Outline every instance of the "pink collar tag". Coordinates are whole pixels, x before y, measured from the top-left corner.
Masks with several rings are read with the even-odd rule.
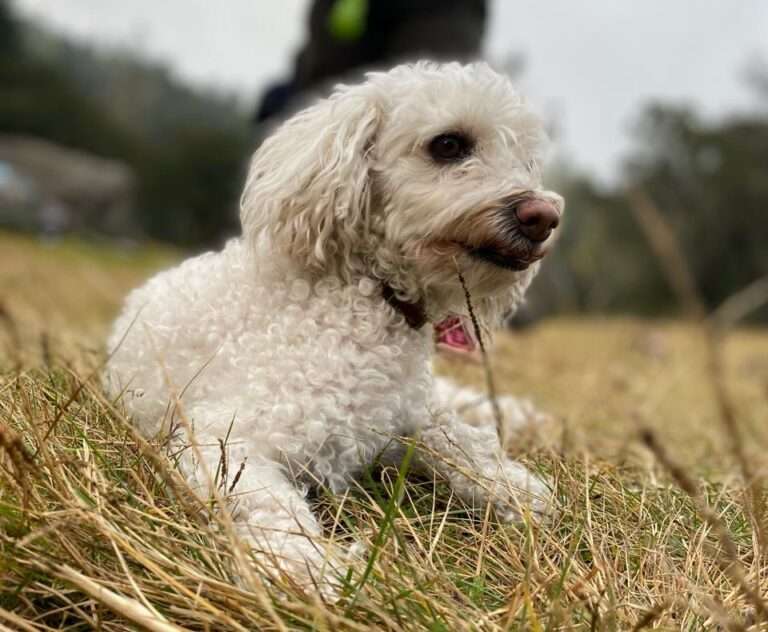
[[[478,348],[477,342],[471,330],[471,324],[467,317],[453,314],[434,324],[435,337],[438,348],[449,351],[471,354]]]

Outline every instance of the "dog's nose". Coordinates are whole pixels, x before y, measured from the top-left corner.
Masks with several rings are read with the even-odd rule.
[[[559,224],[560,220],[560,215],[558,210],[554,204],[546,200],[534,198],[523,201],[515,207],[515,214],[519,223],[520,231],[528,238],[533,241],[538,242],[545,241]]]

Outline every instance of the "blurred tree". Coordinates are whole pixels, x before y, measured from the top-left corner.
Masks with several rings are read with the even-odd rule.
[[[92,99],[82,94],[72,82],[56,67],[25,56],[21,56],[14,59],[3,58],[0,62],[0,131],[33,135],[52,140],[58,143],[86,150],[102,156],[127,158],[138,154],[137,143],[112,120],[110,113]]]
[[[0,0],[0,56],[8,56],[16,53],[19,47],[18,40],[18,27],[13,15],[9,4],[7,0]]]
[[[165,151],[153,153],[153,157],[142,165],[142,197],[146,201],[141,210],[143,223],[151,234],[157,238],[191,247],[214,245],[226,237],[233,236],[239,232],[237,208],[245,164],[243,159],[249,148],[248,137],[235,132],[205,127],[189,127],[175,131],[168,141]]]
[[[633,218],[621,188],[613,189],[598,186],[588,175],[578,172],[568,165],[561,164],[555,168],[548,181],[548,186],[562,194],[566,200],[566,214],[557,246],[544,263],[539,278],[535,281],[528,298],[530,314],[535,317],[553,313],[574,312],[629,312],[650,315],[662,312],[669,307],[672,298],[658,264]]]
[[[548,185],[564,194],[568,206],[560,242],[544,266],[528,297],[533,316],[566,311],[618,311],[651,315],[674,312],[679,306],[662,273],[661,266],[633,217],[625,192],[640,187],[665,214],[680,241],[683,254],[707,305],[712,308],[737,291],[768,272],[768,223],[764,220],[768,197],[768,117],[764,110],[705,123],[692,109],[656,103],[647,107],[638,121],[634,143],[620,182],[612,188],[599,187],[591,178],[563,164],[556,168]],[[755,316],[768,321],[768,308]],[[768,74],[752,75],[765,79]]]
[[[768,225],[765,221],[765,211],[768,200],[768,119],[759,115],[743,115],[715,123],[704,123],[689,109],[655,105],[647,109],[638,128],[638,147],[627,166],[628,186],[642,186],[665,213],[675,229],[704,298],[712,307],[735,291],[768,272]]]

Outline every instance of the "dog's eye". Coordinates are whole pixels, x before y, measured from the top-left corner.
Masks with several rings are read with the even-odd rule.
[[[471,153],[472,145],[470,139],[461,134],[455,133],[437,135],[429,144],[429,153],[435,161],[442,162],[455,162],[463,160]]]

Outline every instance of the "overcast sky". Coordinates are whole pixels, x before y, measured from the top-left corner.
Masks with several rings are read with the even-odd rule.
[[[486,44],[486,57],[499,62],[511,54],[523,53],[527,63],[519,84],[535,104],[560,122],[559,150],[580,165],[610,179],[620,157],[626,151],[631,125],[643,103],[655,99],[693,102],[709,117],[755,105],[742,76],[749,60],[758,57],[768,61],[768,0],[491,0],[492,16]],[[24,14],[43,20],[58,30],[98,44],[127,46],[170,66],[184,79],[236,93],[249,103],[255,99],[265,82],[288,70],[291,55],[303,37],[307,0],[14,0]]]

